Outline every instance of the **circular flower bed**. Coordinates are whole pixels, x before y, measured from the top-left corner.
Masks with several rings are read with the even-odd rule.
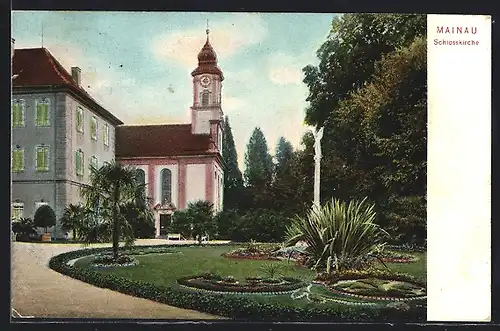
[[[380,257],[383,262],[390,263],[410,263],[418,261],[418,257],[415,256],[411,254],[400,252],[388,251],[386,251],[382,253]]]
[[[363,278],[365,279],[347,280],[341,280],[328,287],[329,289],[350,296],[361,298],[368,298],[380,300],[411,300],[425,298],[426,291],[424,287],[408,282],[396,280],[387,280],[375,278]]]
[[[333,293],[356,298],[370,300],[403,301],[420,300],[426,298],[426,286],[424,282],[408,275],[400,273],[391,273],[386,271],[374,270],[356,271],[358,270],[351,270],[331,275],[319,275],[315,281],[326,286]]]
[[[301,280],[289,277],[277,278],[263,278],[249,277],[242,281],[239,281],[230,276],[228,277],[224,277],[214,274],[204,274],[196,276],[185,277],[178,280],[178,283],[182,286],[195,289],[200,290],[218,293],[246,294],[251,293],[259,293],[276,294],[290,292],[306,285]]]
[[[116,260],[111,254],[101,254],[95,256],[91,264],[90,263],[91,267],[98,268],[121,267],[128,267],[137,265],[139,263],[138,260],[131,256],[125,255],[119,255]]]

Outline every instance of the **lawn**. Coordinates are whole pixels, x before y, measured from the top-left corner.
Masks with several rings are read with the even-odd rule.
[[[221,254],[228,252],[239,246],[219,246],[217,247],[186,247],[172,248],[177,253],[165,254],[155,254],[136,256],[140,263],[136,266],[123,268],[96,269],[102,274],[113,274],[120,277],[143,281],[159,285],[178,287],[177,280],[182,277],[204,273],[216,273],[222,276],[232,276],[238,280],[242,280],[246,277],[260,277],[265,276],[263,265],[271,263],[277,263],[283,266],[282,272],[283,276],[298,278],[308,282],[314,279],[315,272],[296,265],[292,262],[282,261],[246,260],[229,259],[221,256]],[[274,302],[299,307],[315,307],[329,305],[338,305],[338,303],[329,303],[325,304],[313,303],[306,300],[293,300],[289,294],[268,296],[256,295],[245,295],[257,301],[270,303]],[[424,281],[426,276],[425,253],[413,253],[420,259],[416,262],[407,264],[393,263],[386,264],[391,270],[410,274]],[[88,268],[92,257],[87,257],[77,261],[74,266],[82,268]]]

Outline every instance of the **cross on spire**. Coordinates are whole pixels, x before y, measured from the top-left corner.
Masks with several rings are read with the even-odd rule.
[[[209,26],[209,21],[207,18],[207,27],[206,28],[207,40],[208,42],[209,36],[209,31],[210,33]]]

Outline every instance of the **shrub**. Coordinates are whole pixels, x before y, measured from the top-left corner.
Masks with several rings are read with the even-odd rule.
[[[426,318],[426,309],[423,305],[406,311],[402,311],[387,307],[373,308],[369,307],[340,305],[332,307],[319,308],[315,307],[292,307],[277,303],[269,304],[260,302],[244,297],[231,297],[184,290],[169,286],[161,286],[120,277],[110,274],[102,274],[90,269],[83,269],[67,265],[67,262],[73,259],[85,256],[109,251],[109,248],[92,248],[84,250],[74,251],[54,256],[49,262],[49,268],[63,274],[99,287],[114,290],[124,294],[131,295],[186,309],[191,309],[239,320],[268,321],[341,322],[347,321],[354,322],[361,321],[384,322],[424,322]],[[162,247],[180,247],[166,245]]]
[[[34,217],[34,224],[36,227],[40,227],[45,229],[45,233],[47,233],[47,229],[50,227],[55,226],[56,222],[56,216],[54,210],[48,205],[41,205],[36,211]]]
[[[332,200],[322,207],[313,209],[304,217],[296,217],[293,222],[287,229],[287,246],[292,246],[303,240],[307,245],[305,252],[308,257],[307,265],[316,269],[325,269],[329,271],[331,266],[338,270],[365,267],[373,254],[381,250],[385,244],[384,237],[388,234],[375,223],[375,216],[374,205],[366,205],[365,200],[360,201],[342,202],[338,200]]]
[[[231,236],[231,240],[239,242],[246,242],[252,240],[252,239],[261,242],[282,242],[284,238],[286,227],[290,222],[288,217],[274,211],[267,209],[259,209],[248,212],[240,218],[239,223],[237,227]]]
[[[386,217],[388,220],[387,228],[391,235],[394,244],[424,245],[427,234],[426,201],[426,196],[405,196],[390,199],[388,202]]]
[[[16,240],[21,241],[26,241],[30,240],[30,238],[37,235],[37,234],[33,220],[30,218],[22,218],[12,223],[12,230],[16,236]]]
[[[215,222],[217,225],[217,239],[233,239],[232,235],[237,229],[240,223],[241,216],[237,212],[233,210],[223,210],[216,214],[214,218]]]

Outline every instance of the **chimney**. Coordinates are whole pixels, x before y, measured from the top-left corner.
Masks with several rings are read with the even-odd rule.
[[[15,47],[15,39],[13,38],[11,38],[11,61],[14,55]]]
[[[81,84],[81,69],[78,67],[71,67],[71,74],[74,81],[77,85],[78,86],[82,85]]]

